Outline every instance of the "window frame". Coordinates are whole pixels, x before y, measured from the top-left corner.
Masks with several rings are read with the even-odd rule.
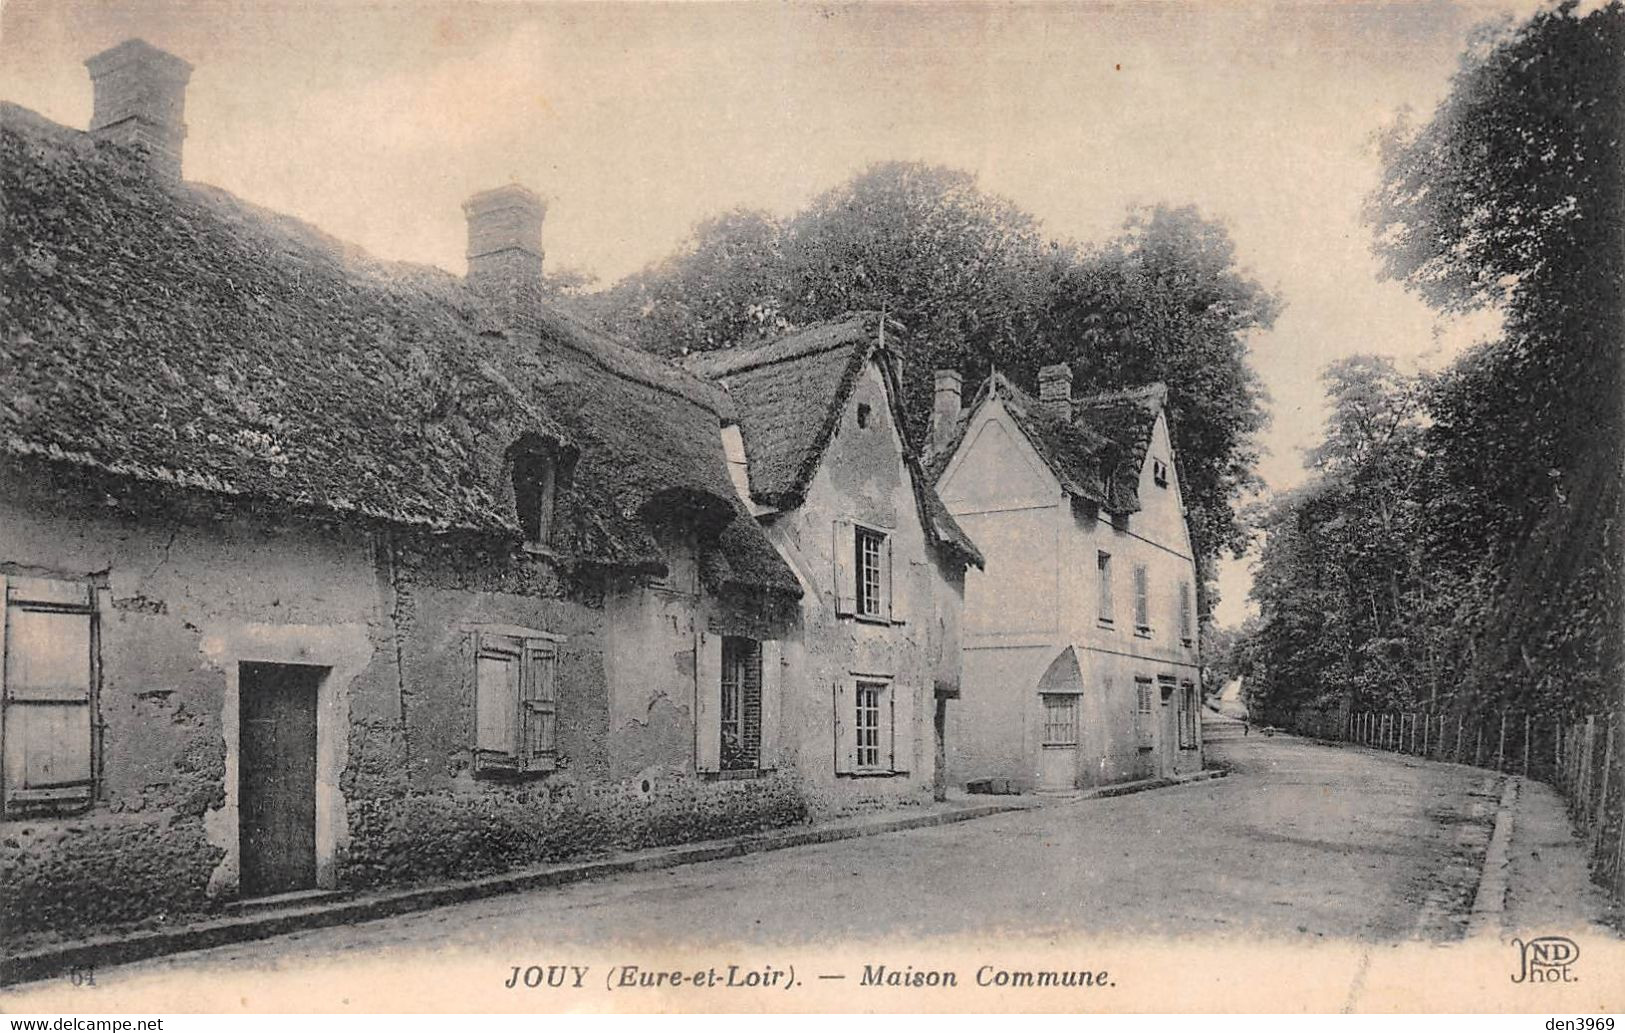
[[[719,681],[719,772],[736,773],[762,770],[763,701],[764,691],[764,651],[762,641],[748,637],[726,635],[722,637]],[[735,675],[732,681],[734,707],[738,710],[734,735],[738,744],[731,759],[728,745],[731,673]],[[751,736],[750,675],[754,667],[755,713],[755,735],[753,745]]]
[[[473,733],[470,745],[473,775],[483,778],[535,777],[556,770],[560,757],[558,745],[559,691],[559,654],[563,636],[514,626],[488,626],[468,629],[473,639]],[[495,659],[518,665],[512,675],[512,699],[508,704],[512,745],[506,750],[486,746],[480,741],[480,719],[485,689],[480,682],[480,660]],[[532,749],[530,733],[538,721],[544,727],[543,744]]]
[[[1152,627],[1149,620],[1150,610],[1149,572],[1146,563],[1134,564],[1132,575],[1132,582],[1134,593],[1134,628],[1136,636],[1144,638],[1151,637]]]
[[[1152,465],[1153,482],[1157,487],[1166,488],[1169,482],[1168,470],[1168,466],[1166,462],[1153,456]]]
[[[0,820],[71,816],[87,812],[94,806],[102,788],[102,748],[103,726],[98,709],[102,674],[98,587],[87,579],[15,577],[0,574]],[[30,699],[14,697],[7,676],[12,646],[9,633],[13,608],[22,611],[82,616],[86,619],[87,666],[84,702],[64,699]],[[56,706],[84,706],[86,711],[86,779],[44,788],[15,788],[5,779],[4,748],[7,717],[13,707]],[[14,602],[13,593],[20,590],[27,594]],[[71,600],[63,586],[73,589]]]
[[[890,774],[895,770],[893,756],[894,747],[893,706],[891,682],[878,679],[857,677],[853,687],[853,710],[854,774]],[[863,742],[864,725],[860,717],[866,713],[872,713],[875,719],[871,730],[874,738],[872,745],[866,747]],[[866,707],[863,702],[865,692],[874,694],[874,705]],[[865,749],[873,750],[873,763],[864,763]]]
[[[891,536],[886,532],[866,525],[853,524],[853,552],[854,616],[862,620],[880,623],[889,622],[891,589],[889,565],[887,557]],[[864,546],[873,543],[872,564],[869,551]],[[868,576],[871,572],[875,581],[871,590]]]
[[[1106,628],[1115,627],[1115,603],[1113,585],[1113,557],[1110,551],[1097,549],[1097,623]]]
[[[1148,676],[1135,676],[1136,699],[1135,708],[1136,738],[1139,750],[1150,750],[1155,748],[1156,712],[1156,704],[1153,679]]]
[[[1079,746],[1079,697],[1077,693],[1046,693],[1040,694],[1043,708],[1043,722],[1041,734],[1041,747],[1072,748]],[[1052,716],[1056,710],[1063,710],[1068,717],[1064,724],[1053,721]],[[1065,736],[1054,734],[1057,730],[1064,730]]]

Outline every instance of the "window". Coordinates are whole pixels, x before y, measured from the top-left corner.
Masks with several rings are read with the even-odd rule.
[[[1136,728],[1139,747],[1143,749],[1153,748],[1155,731],[1154,724],[1154,690],[1150,678],[1137,678],[1136,683]]]
[[[1168,481],[1168,469],[1166,464],[1161,460],[1157,459],[1153,459],[1152,465],[1153,469],[1153,479],[1155,484],[1160,487],[1167,487]]]
[[[856,412],[857,424],[860,429],[867,429],[869,425],[871,413],[871,406],[867,403],[859,403]]]
[[[551,638],[477,632],[475,748],[475,774],[521,774],[551,771],[556,766],[557,680],[557,641]]]
[[[1044,713],[1043,746],[1076,746],[1078,741],[1077,726],[1077,696],[1072,694],[1045,693],[1043,697]]]
[[[0,701],[4,762],[0,788],[5,815],[67,813],[87,808],[94,796],[95,744],[94,693],[98,675],[97,640],[93,589],[84,583],[33,578],[0,578],[0,594],[4,600]]]
[[[835,718],[836,770],[838,774],[859,775],[891,775],[907,772],[913,757],[913,701],[910,685],[896,683],[888,677],[859,674],[835,686]]]
[[[1193,640],[1193,610],[1191,588],[1189,582],[1182,582],[1179,587],[1179,626],[1182,643],[1186,646],[1191,645]]]
[[[1186,682],[1182,684],[1180,692],[1180,748],[1185,749],[1194,749],[1199,745],[1197,725],[1197,712],[1196,689],[1193,683]]]
[[[903,623],[900,603],[895,587],[892,538],[884,528],[859,525],[849,520],[839,519],[834,522],[835,601],[837,614],[871,622]]]
[[[1113,603],[1111,554],[1100,550],[1097,554],[1097,568],[1099,583],[1098,617],[1102,623],[1109,624],[1113,622]]]
[[[885,545],[885,536],[861,527],[856,532],[855,540],[857,573],[857,609],[861,616],[880,617],[883,611],[883,567],[882,556]]]
[[[539,548],[547,546],[550,540],[555,503],[556,467],[552,455],[536,451],[527,450],[513,452],[511,461],[517,515],[526,544]]]
[[[859,769],[880,770],[882,758],[883,704],[886,691],[884,683],[861,681],[857,684],[855,696],[856,701],[854,726],[856,738],[856,764]]]
[[[1146,567],[1142,564],[1134,566],[1133,573],[1135,626],[1136,633],[1145,637],[1150,634],[1149,617],[1148,578]]]
[[[752,639],[728,636],[722,642],[720,692],[720,769],[730,771],[753,770],[760,767],[762,719],[762,652],[760,643]]]

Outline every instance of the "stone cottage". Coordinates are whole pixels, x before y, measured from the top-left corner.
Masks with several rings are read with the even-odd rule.
[[[67,128],[14,105],[1,105],[0,384],[0,874],[8,942],[199,912],[227,901],[486,872],[593,851],[712,836],[805,819],[809,778],[773,758],[801,758],[799,705],[783,705],[805,588],[730,477],[733,399],[706,380],[606,339],[551,309],[542,296],[541,200],[508,186],[469,199],[469,275],[375,260],[305,224],[181,178],[186,62],[135,40],[88,60],[97,99],[89,133]]]
[[[942,795],[947,781],[944,754],[948,701],[959,696],[960,664],[959,629],[966,569],[982,565],[981,555],[939,500],[904,432],[900,363],[884,338],[903,329],[870,312],[806,328],[760,347],[698,354],[687,365],[722,388],[735,406],[736,422],[724,428],[736,484],[803,588],[799,627],[783,647],[796,690],[784,699],[785,762],[821,788],[838,807]]]
[[[945,504],[988,556],[985,571],[970,571],[965,585],[963,695],[950,716],[948,766],[954,783],[1055,790],[1194,772],[1202,765],[1195,560],[1184,509],[1162,385],[1074,398],[1069,366],[1044,367],[1036,400],[996,371],[963,407],[960,374],[949,369],[936,372],[930,465]]]

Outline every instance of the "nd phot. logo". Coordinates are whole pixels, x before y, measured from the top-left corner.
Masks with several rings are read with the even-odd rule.
[[[1519,952],[1518,971],[1510,978],[1513,983],[1527,983],[1576,982],[1576,978],[1571,974],[1570,969],[1579,956],[1578,946],[1571,939],[1559,936],[1542,936],[1526,941],[1515,939],[1511,943]]]

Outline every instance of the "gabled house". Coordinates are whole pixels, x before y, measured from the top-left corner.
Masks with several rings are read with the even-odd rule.
[[[820,789],[831,806],[940,794],[945,784],[944,747],[948,702],[960,693],[959,629],[965,570],[982,565],[980,553],[939,501],[904,430],[898,360],[884,344],[888,328],[879,314],[861,313],[801,330],[761,347],[698,354],[687,366],[716,383],[733,403],[733,417],[724,428],[738,488],[803,589],[798,628],[784,644],[787,685],[780,720],[786,729],[782,759]]]
[[[947,508],[987,555],[987,568],[968,573],[965,590],[963,691],[948,730],[950,778],[957,784],[1055,790],[1195,772],[1202,765],[1195,557],[1185,515],[1162,384],[1077,398],[1071,393],[1072,369],[1060,364],[1040,371],[1040,397],[1034,398],[996,371],[963,406],[960,374],[950,369],[936,372],[930,467]]]
[[[724,432],[733,403],[710,382],[597,334],[550,309],[541,294],[543,203],[512,185],[469,199],[469,275],[375,260],[305,224],[181,178],[186,63],[137,40],[91,58],[96,110],[86,133],[6,103],[0,110],[0,599],[0,878],[8,943],[163,915],[186,916],[234,899],[472,875],[593,850],[731,833],[805,819],[808,800],[793,775],[772,771],[786,639],[798,633],[803,586],[734,485]],[[720,728],[706,708],[733,692],[759,701],[730,726],[729,772],[751,767],[755,778],[722,779]]]

